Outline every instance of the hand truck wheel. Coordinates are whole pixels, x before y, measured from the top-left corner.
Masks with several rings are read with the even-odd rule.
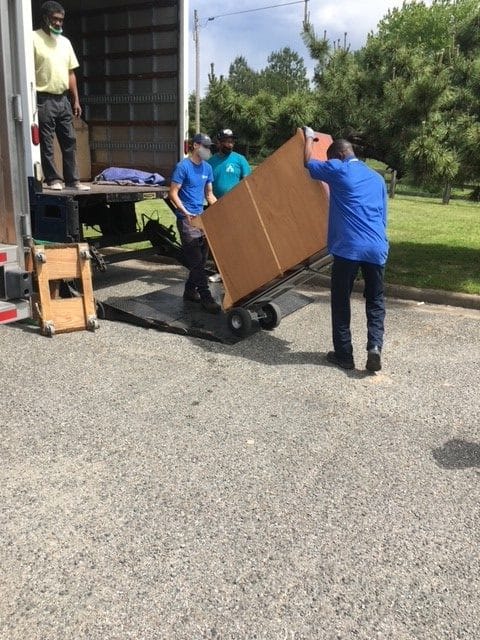
[[[258,321],[261,327],[266,330],[270,331],[279,326],[281,319],[281,311],[278,305],[274,303],[268,303],[262,307],[261,311],[263,315],[259,315]]]
[[[249,311],[241,307],[231,308],[227,313],[227,323],[231,332],[240,337],[245,337],[251,333],[252,327],[252,317]]]

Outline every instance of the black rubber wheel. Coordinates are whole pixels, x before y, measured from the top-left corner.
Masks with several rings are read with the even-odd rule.
[[[232,333],[240,337],[245,337],[251,333],[252,329],[252,318],[248,310],[241,307],[230,309],[227,313],[227,323],[229,328]]]
[[[281,319],[281,311],[279,307],[274,303],[269,303],[262,307],[262,312],[266,315],[259,318],[259,323],[262,328],[263,329],[271,331],[272,330],[279,326]]]
[[[97,300],[96,301],[96,314],[98,319],[106,319],[106,315],[105,310],[103,303]]]

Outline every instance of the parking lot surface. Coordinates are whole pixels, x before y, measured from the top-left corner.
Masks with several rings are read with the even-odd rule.
[[[312,639],[473,640],[480,637],[480,486],[479,311],[388,299],[387,329],[382,372],[371,375],[364,370],[366,339],[363,300],[358,294],[352,299],[356,370],[342,371],[324,361],[330,342],[329,298],[326,290],[311,288],[313,302],[286,318],[274,332],[262,331],[232,346],[105,321],[95,333],[79,332],[44,338],[29,324],[0,326],[2,369],[0,470],[0,639],[4,640],[289,640]],[[178,269],[168,267],[159,277],[154,265],[132,280],[134,266],[111,268],[109,281],[97,282],[97,296],[141,294],[179,278]]]

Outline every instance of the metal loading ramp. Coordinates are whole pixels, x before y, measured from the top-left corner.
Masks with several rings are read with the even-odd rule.
[[[100,319],[123,322],[146,328],[214,341],[232,345],[242,340],[245,336],[236,335],[230,331],[224,313],[216,314],[206,313],[197,303],[183,302],[184,282],[166,288],[135,297],[111,297],[98,304],[97,314]],[[292,290],[284,293],[276,298],[276,303],[280,309],[283,317],[287,316],[312,302],[315,298]],[[217,300],[221,299],[222,289],[221,285],[212,285],[211,289],[214,296]],[[254,323],[250,335],[261,330],[261,326]]]

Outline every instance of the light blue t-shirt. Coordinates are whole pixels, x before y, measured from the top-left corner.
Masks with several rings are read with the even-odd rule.
[[[250,165],[244,156],[236,152],[232,151],[230,154],[226,155],[218,153],[214,154],[208,161],[213,170],[213,191],[215,196],[219,198],[229,191],[235,186],[245,177],[251,174],[251,170]]]
[[[205,186],[209,183],[213,183],[213,174],[211,166],[205,160],[198,164],[194,163],[190,158],[185,158],[176,165],[170,181],[181,185],[178,194],[186,210],[193,215],[198,215],[203,213],[203,208],[205,196]],[[176,214],[179,219],[185,217],[177,211]]]
[[[312,178],[326,182],[330,188],[329,220],[328,231],[328,249],[331,254],[350,260],[368,262],[384,266],[387,259],[389,246],[386,234],[387,216],[387,193],[384,179],[376,172],[355,157],[351,157],[343,161],[338,159],[325,161],[311,160],[305,164]]]

